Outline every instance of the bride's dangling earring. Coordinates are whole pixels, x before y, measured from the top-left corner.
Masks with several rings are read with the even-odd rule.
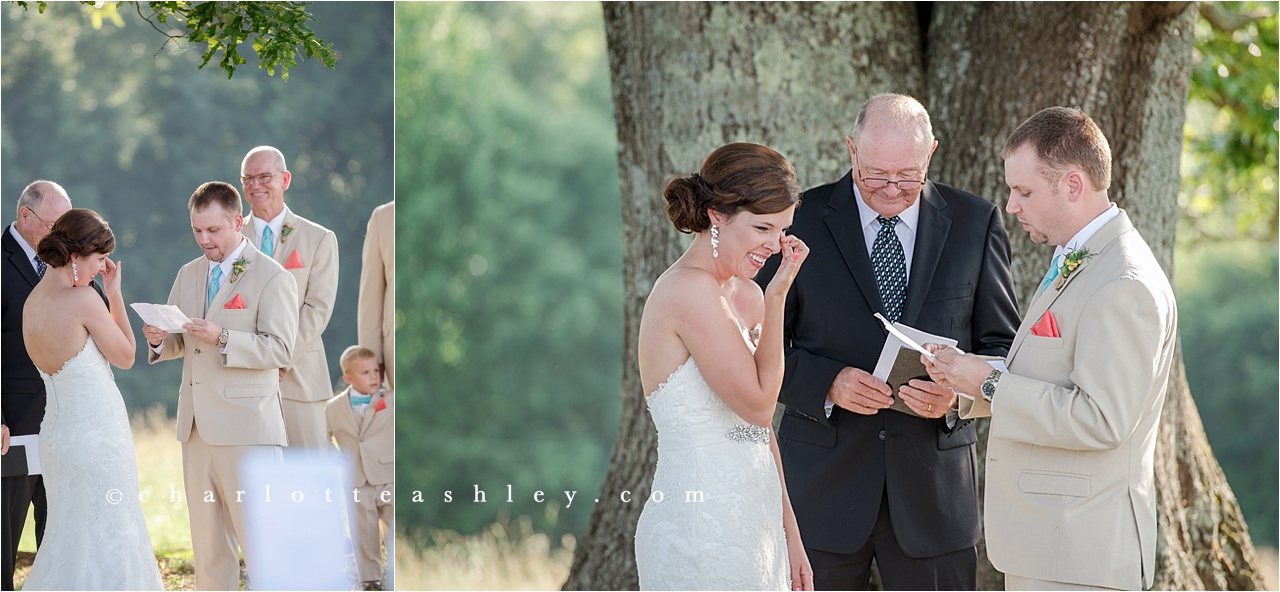
[[[78,283],[78,270],[76,262],[73,259],[72,263],[73,273],[73,283]]]
[[[713,224],[711,228],[711,237],[710,241],[712,248],[713,254],[713,258],[718,258],[718,246],[719,242],[718,237],[718,225]]]

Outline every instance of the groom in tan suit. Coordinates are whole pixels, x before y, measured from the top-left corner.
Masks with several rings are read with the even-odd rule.
[[[1152,583],[1156,542],[1156,494],[1153,468],[1157,431],[1176,339],[1176,304],[1167,276],[1125,212],[1108,199],[1111,162],[1108,142],[1094,122],[1079,110],[1055,107],[1037,113],[1014,131],[1004,147],[1006,183],[1011,189],[1006,211],[1016,216],[1035,242],[1056,245],[1055,255],[1009,351],[1005,373],[975,356],[948,349],[937,352],[938,364],[927,364],[933,377],[977,398],[960,400],[961,417],[991,416],[986,470],[985,527],[990,561],[1006,575],[1007,590],[1139,589]]]
[[[241,178],[245,198],[253,212],[243,225],[243,232],[250,242],[293,275],[297,288],[294,311],[298,327],[293,359],[282,371],[281,386],[285,423],[290,447],[317,450],[329,447],[325,423],[324,403],[334,394],[325,349],[321,337],[333,313],[338,283],[339,261],[337,240],[333,232],[292,212],[285,204],[284,193],[290,187],[291,178],[282,153],[274,147],[260,146],[249,151],[242,161]]]
[[[297,331],[295,279],[274,261],[258,252],[240,233],[243,221],[239,194],[233,186],[218,181],[202,184],[189,199],[192,232],[205,255],[181,267],[167,301],[192,319],[181,334],[171,334],[147,324],[142,327],[150,346],[149,363],[178,358],[184,359],[177,414],[178,440],[182,442],[184,480],[192,535],[197,590],[239,590],[238,543],[249,562],[251,542],[248,538],[243,503],[238,503],[236,492],[262,490],[240,480],[241,465],[249,455],[274,454],[278,459],[287,440],[281,410],[278,369],[289,364]]]

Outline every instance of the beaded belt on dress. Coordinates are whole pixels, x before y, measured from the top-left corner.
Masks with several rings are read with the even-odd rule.
[[[726,433],[726,437],[737,442],[753,442],[763,444],[769,444],[769,428],[753,425],[740,425],[734,427]]]

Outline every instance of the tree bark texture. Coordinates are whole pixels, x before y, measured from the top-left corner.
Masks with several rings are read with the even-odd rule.
[[[605,3],[604,10],[618,136],[624,249],[624,340],[621,419],[609,469],[586,534],[579,543],[565,589],[635,589],[634,532],[656,466],[656,433],[647,413],[636,361],[639,320],[654,279],[682,253],[687,241],[665,220],[661,187],[670,175],[697,170],[702,157],[724,143],[749,140],[776,148],[791,160],[803,189],[837,180],[850,166],[844,141],[860,103],[881,92],[901,92],[921,98],[930,112],[941,144],[930,167],[931,178],[983,195],[1003,207],[1006,195],[1000,149],[1004,139],[1019,123],[1041,108],[1054,105],[1078,106],[1099,122],[1113,150],[1112,198],[1126,210],[1171,274],[1177,211],[1178,168],[1192,45],[1193,7],[1187,3],[999,3]],[[1155,588],[1258,588],[1262,582],[1239,507],[1210,451],[1178,358],[1164,412],[1156,462],[1160,537]],[[1012,244],[1014,273],[1023,308],[1043,272],[1051,250],[1031,243],[1012,217],[1005,217]],[[1002,589],[1002,578],[982,555],[979,588]]]

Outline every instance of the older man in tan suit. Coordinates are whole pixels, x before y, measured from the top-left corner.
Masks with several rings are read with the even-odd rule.
[[[296,316],[299,327],[293,360],[282,371],[281,391],[286,429],[290,448],[321,449],[327,446],[323,405],[332,395],[332,383],[322,336],[333,312],[338,286],[339,260],[336,236],[333,232],[292,212],[285,204],[284,193],[290,186],[291,176],[282,153],[271,146],[259,146],[249,151],[243,159],[240,178],[252,213],[243,226],[243,234],[263,253],[268,255],[292,274],[297,283]]]
[[[382,367],[388,386],[394,389],[395,323],[394,296],[395,286],[395,201],[376,207],[368,223],[363,249],[359,291],[358,314],[357,318],[359,343],[373,351]]]
[[[1078,110],[1057,107],[1043,110],[1024,122],[1008,139],[1004,148],[1006,182],[1011,191],[1006,210],[1017,217],[1035,242],[1057,245],[1055,256],[1007,356],[1007,372],[998,371],[979,358],[949,349],[937,352],[938,364],[929,364],[932,376],[975,398],[961,400],[961,417],[991,416],[986,470],[985,529],[990,560],[1006,577],[1007,590],[1139,589],[1152,583],[1156,542],[1154,450],[1176,336],[1176,303],[1165,273],[1125,212],[1108,200],[1111,160],[1107,139],[1089,117]]]
[[[243,221],[239,194],[233,186],[218,181],[202,184],[190,198],[189,209],[194,235],[205,255],[181,267],[167,301],[192,319],[181,334],[171,334],[146,324],[142,329],[151,347],[149,363],[178,358],[184,359],[177,414],[178,440],[182,442],[184,480],[192,535],[197,590],[238,590],[240,581],[236,544],[250,557],[244,508],[236,493],[256,489],[239,478],[241,466],[250,455],[281,455],[281,447],[287,443],[280,399],[278,369],[290,363],[297,331],[295,279],[274,261],[258,252],[240,233]]]

